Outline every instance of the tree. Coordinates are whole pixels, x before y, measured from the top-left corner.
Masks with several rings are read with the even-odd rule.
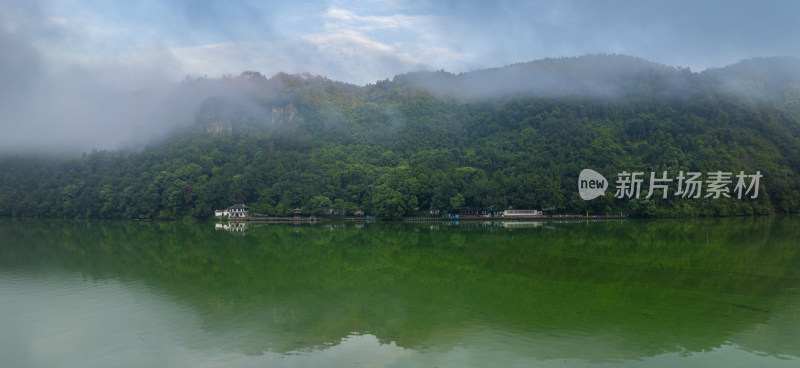
[[[324,215],[329,214],[329,210],[333,207],[333,202],[328,197],[324,196],[316,196],[311,199],[310,206],[312,214],[317,215]]]
[[[457,209],[463,207],[465,203],[465,199],[461,193],[459,193],[455,196],[450,198],[450,202],[449,200],[451,210],[452,209]]]
[[[385,184],[375,188],[372,197],[372,206],[375,216],[398,219],[410,213],[417,205],[417,200],[416,196],[401,193]]]

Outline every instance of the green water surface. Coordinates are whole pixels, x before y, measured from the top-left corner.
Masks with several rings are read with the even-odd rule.
[[[0,367],[370,367],[707,366],[800,367],[800,217],[763,217],[751,218],[544,223],[345,223],[314,225],[260,224],[229,230],[215,224],[0,219]]]

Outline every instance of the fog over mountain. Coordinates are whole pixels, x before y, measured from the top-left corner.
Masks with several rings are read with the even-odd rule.
[[[282,84],[282,78],[268,77],[269,83],[254,85],[235,81],[243,76],[209,79],[204,77],[173,81],[150,71],[141,71],[140,78],[110,73],[95,74],[77,68],[74,75],[54,75],[41,71],[41,64],[33,51],[5,57],[11,62],[30,67],[30,71],[21,75],[9,73],[4,77],[16,87],[4,91],[3,102],[5,134],[2,139],[2,152],[83,152],[93,149],[129,148],[160,140],[177,127],[196,122],[200,107],[211,99],[221,98],[240,107],[246,106],[251,115],[270,116],[270,107],[257,102],[292,89]],[[643,89],[659,91],[666,97],[691,98],[709,88],[742,96],[781,104],[788,109],[799,112],[800,58],[769,58],[751,59],[723,68],[710,69],[700,73],[621,55],[588,55],[583,57],[546,59],[465,73],[455,74],[444,71],[407,73],[393,77],[394,81],[442,95],[468,99],[493,99],[515,94],[544,98],[565,97],[588,97],[610,99],[634,96]],[[241,75],[255,74],[260,78],[268,78],[257,72],[245,72]],[[352,86],[355,90],[364,87]]]
[[[570,70],[548,69],[558,58],[605,54],[630,55],[684,71],[687,67],[696,72],[762,56],[800,56],[798,38],[786,36],[800,32],[800,25],[793,19],[800,9],[796,2],[674,1],[670,3],[570,1],[502,2],[391,2],[342,3],[337,1],[259,2],[244,0],[228,2],[175,0],[162,2],[93,1],[71,4],[48,0],[0,0],[0,130],[0,152],[75,151],[112,148],[140,144],[193,120],[192,109],[205,97],[175,92],[184,78],[235,76],[250,69],[269,77],[281,72],[292,74],[308,73],[361,86],[412,72],[443,70],[460,76],[443,82],[489,97],[496,90],[565,92],[577,87],[611,95],[617,92],[611,79],[629,60],[608,70],[584,57]],[[527,73],[522,79],[490,69],[507,65]],[[435,74],[422,75],[432,79],[418,81],[431,89],[440,90]],[[564,85],[561,75],[573,79]]]
[[[587,213],[608,214],[628,213],[635,216],[719,216],[800,212],[800,60],[793,58],[754,58],[726,67],[698,72],[622,55],[589,55],[580,57],[553,58],[466,73],[412,72],[360,86],[309,74],[276,74],[268,77],[254,70],[220,78],[190,77],[167,88],[121,96],[94,94],[107,105],[100,110],[112,121],[131,125],[122,118],[146,120],[138,144],[104,139],[109,147],[132,147],[136,149],[104,150],[74,149],[73,160],[11,155],[0,157],[0,216],[154,219],[206,218],[232,203],[247,203],[258,213],[285,216],[298,207],[306,214],[361,212],[394,218],[452,211],[464,207],[485,209],[540,208],[563,214]],[[675,176],[682,172],[711,173],[723,170],[731,175],[730,186],[743,187],[732,175],[763,178],[759,195],[730,191],[708,203],[697,197],[665,197],[647,191],[647,198],[620,198],[610,191],[588,202],[579,198],[575,185],[579,171],[589,168],[603,175],[634,171]],[[45,147],[58,136],[45,134],[31,146]],[[105,131],[93,130],[84,136],[99,140]],[[118,120],[114,116],[116,111],[131,112]]]

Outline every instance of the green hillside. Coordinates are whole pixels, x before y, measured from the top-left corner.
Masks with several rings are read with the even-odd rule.
[[[11,155],[0,158],[0,216],[175,219],[211,217],[214,209],[243,201],[256,213],[287,215],[298,206],[306,214],[350,214],[359,209],[374,216],[393,217],[446,212],[465,207],[483,210],[546,209],[553,213],[626,214],[633,216],[718,216],[800,212],[800,60],[780,58],[754,59],[699,73],[624,56],[595,55],[576,58],[550,59],[457,75],[442,71],[405,74],[362,87],[314,76],[281,74],[268,78],[251,71],[234,78],[185,80],[176,96],[176,107],[181,96],[201,96],[192,124],[182,125],[164,140],[141,149],[92,152],[68,161],[48,157]],[[671,189],[665,200],[659,192],[646,199],[650,171],[661,175],[665,170],[672,179],[682,172],[731,172],[730,198],[682,198]],[[578,197],[578,174],[587,167],[604,174],[612,188],[598,198],[587,202]],[[645,181],[640,198],[616,198],[613,188],[618,172],[643,172]],[[762,174],[758,198],[738,198],[733,191],[738,173]]]

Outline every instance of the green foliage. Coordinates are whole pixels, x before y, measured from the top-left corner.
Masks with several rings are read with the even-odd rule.
[[[656,217],[744,215],[800,212],[800,92],[800,80],[771,77],[754,62],[742,67],[698,73],[624,60],[630,67],[615,69],[606,91],[562,89],[553,93],[510,89],[479,98],[458,89],[492,75],[505,81],[537,74],[529,68],[548,66],[556,75],[582,63],[586,73],[604,62],[601,56],[579,60],[549,60],[538,65],[519,65],[495,71],[457,76],[445,73],[405,75],[362,88],[317,77],[280,74],[270,79],[251,73],[238,78],[187,81],[184,89],[222,87],[239,92],[240,98],[209,98],[196,112],[196,124],[178,129],[171,138],[139,150],[95,151],[70,160],[25,156],[0,157],[0,216],[149,219],[207,218],[216,210],[242,201],[258,214],[287,216],[297,207],[307,214],[350,214],[359,209],[373,216],[396,218],[422,211],[446,211],[461,207],[489,209],[548,209],[556,213],[624,214]],[[764,174],[758,199],[727,200],[661,199],[617,200],[610,195],[583,202],[577,195],[577,176],[583,168],[594,168],[608,176],[623,171],[744,171]],[[435,89],[424,78],[442,82]]]
[[[456,209],[464,206],[465,200],[463,196],[459,192],[458,194],[450,199],[450,204],[451,208]]]
[[[310,205],[312,214],[317,215],[324,215],[329,214],[328,211],[333,208],[333,204],[329,197],[323,196],[316,196],[310,200]]]

